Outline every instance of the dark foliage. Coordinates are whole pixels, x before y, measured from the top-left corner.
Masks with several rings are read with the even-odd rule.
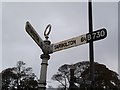
[[[54,74],[52,78],[54,80],[58,82],[59,82],[60,86],[59,86],[60,88],[69,89],[70,83],[71,82],[70,79],[70,68],[74,66],[74,83],[75,89],[73,86],[74,90],[90,90],[90,89],[92,85],[90,78],[90,73],[89,62],[87,61],[82,61],[84,62],[80,62],[75,64],[70,65],[66,64],[61,66],[58,70],[57,74]],[[105,65],[97,63],[97,62],[94,63],[95,67],[95,75],[94,73],[95,81],[94,80],[95,85],[94,86],[95,90],[120,90],[120,80],[118,79],[118,75],[117,73],[113,71],[108,69]]]
[[[22,61],[18,61],[16,67],[6,69],[1,72],[2,76],[2,89],[0,90],[37,90],[38,88],[38,84],[37,80],[38,82],[36,75],[32,72],[32,68],[28,67],[28,68],[25,67],[25,63]]]

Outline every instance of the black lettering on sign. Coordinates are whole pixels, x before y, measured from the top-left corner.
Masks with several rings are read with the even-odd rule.
[[[56,49],[61,49],[74,45],[76,45],[76,40],[69,40],[71,41],[67,41],[59,43],[54,46],[54,50],[55,49],[58,50]]]
[[[86,40],[86,39],[83,35],[81,38],[81,42],[87,41]]]
[[[105,28],[98,30],[91,33],[87,33],[86,36],[87,42],[95,41],[98,40],[103,39],[107,36],[107,32]]]

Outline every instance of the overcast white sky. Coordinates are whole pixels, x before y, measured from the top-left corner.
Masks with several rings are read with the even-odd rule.
[[[74,37],[87,33],[88,33],[88,28],[87,3],[85,2],[75,2],[77,3],[69,2],[57,3],[53,2],[49,3],[48,2],[44,3],[40,2],[33,3],[25,2],[18,3],[12,2],[14,3],[3,2],[2,5],[2,60],[2,69],[15,66],[17,61],[20,60],[24,61],[27,65],[28,66],[32,67],[35,74],[39,77],[41,61],[41,59],[39,58],[42,53],[40,49],[37,45],[25,31],[25,22],[29,20],[41,37],[43,40],[44,38],[43,33],[46,26],[50,23],[52,26],[52,30],[50,34],[50,38],[49,38],[52,43],[54,43]],[[94,30],[96,30],[100,29],[104,27],[108,30],[108,35],[105,39],[94,42],[95,61],[104,64],[110,69],[115,71],[118,72],[118,3],[116,2],[94,2],[93,4],[94,26]],[[52,75],[56,73],[58,68],[62,65],[67,63],[68,64],[74,64],[74,63],[89,59],[88,48],[88,44],[84,44],[84,45],[79,46],[66,50],[57,52],[52,54],[50,59],[49,61],[48,72],[48,76],[47,81],[51,81],[47,84],[52,86],[51,79]]]

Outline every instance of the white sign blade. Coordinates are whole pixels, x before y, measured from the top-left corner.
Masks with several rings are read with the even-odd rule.
[[[66,49],[80,45],[87,43],[86,40],[86,34],[76,37],[66,40],[53,44],[53,52],[54,52]]]
[[[100,40],[106,38],[107,34],[107,30],[104,28],[101,29],[96,31],[95,31],[91,33],[84,34],[80,36],[76,37],[63,41],[53,44],[53,52],[54,52],[66,49],[80,45],[91,42],[91,41],[95,41]]]
[[[43,46],[44,43],[40,36],[38,34],[29,22],[27,20],[25,28],[27,33],[28,33],[37,44],[42,50]]]

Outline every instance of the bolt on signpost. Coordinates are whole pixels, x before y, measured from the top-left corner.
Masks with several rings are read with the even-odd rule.
[[[53,44],[48,40],[50,32],[51,32],[51,25],[49,24],[46,28],[44,32],[45,40],[43,41],[39,35],[28,21],[27,20],[25,28],[26,30],[26,31],[37,44],[41,49],[43,53],[40,57],[42,59],[41,68],[40,74],[40,78],[38,86],[39,89],[37,90],[45,90],[46,88],[46,81],[48,61],[50,59],[50,55],[48,54],[52,54],[52,53],[66,49],[67,49],[78,46],[84,44],[89,43],[89,47],[91,51],[90,52],[90,61],[91,63],[89,64],[93,66],[90,67],[92,67],[90,71],[91,71],[91,72],[92,84],[93,82],[93,71],[94,73],[93,68],[94,70],[93,65],[94,59],[93,54],[93,47],[92,45],[91,47],[91,42],[93,46],[93,40],[94,41],[100,40],[106,38],[107,34],[107,30],[104,28],[94,31],[89,31],[89,33],[81,35],[80,36],[69,39]],[[92,9],[90,9],[89,12],[89,30],[92,30]],[[91,4],[89,1],[89,8],[91,8]]]

